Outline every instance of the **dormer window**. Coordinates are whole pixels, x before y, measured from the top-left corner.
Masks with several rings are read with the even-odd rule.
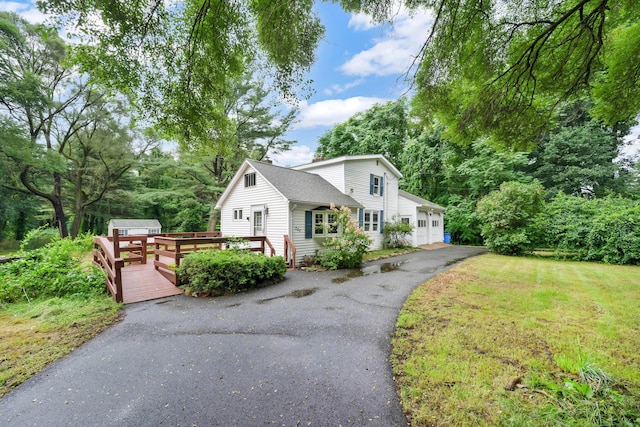
[[[244,186],[247,187],[255,186],[256,184],[256,174],[255,172],[253,173],[249,173],[244,175]]]

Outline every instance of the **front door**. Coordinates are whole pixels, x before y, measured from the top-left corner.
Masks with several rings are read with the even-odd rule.
[[[258,206],[251,206],[251,236],[264,236],[266,228],[264,210],[264,205]]]

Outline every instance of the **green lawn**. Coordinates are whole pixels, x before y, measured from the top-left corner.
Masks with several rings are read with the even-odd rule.
[[[56,298],[44,300],[0,305],[0,378],[0,396],[7,393],[53,361],[67,354],[96,335],[119,318],[120,304],[116,304],[110,296],[103,295],[87,299],[66,299]]]
[[[640,425],[640,268],[635,267],[487,255],[470,260],[442,274],[418,288],[409,298],[399,316],[393,340],[393,364],[402,403],[414,426],[429,425],[623,425]],[[504,388],[518,382],[519,386],[511,391]]]

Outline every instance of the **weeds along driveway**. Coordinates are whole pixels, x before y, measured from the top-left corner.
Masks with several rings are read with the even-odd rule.
[[[281,284],[244,294],[212,299],[200,299],[180,296],[126,306],[124,319],[65,358],[55,363],[0,400],[0,425],[32,426],[325,426],[358,425],[400,426],[408,424],[398,401],[389,361],[390,339],[399,310],[411,290],[455,261],[484,252],[482,248],[453,247],[417,252],[367,265],[364,271],[305,272],[289,271]]]

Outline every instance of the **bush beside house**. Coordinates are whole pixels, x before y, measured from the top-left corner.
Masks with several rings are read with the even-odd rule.
[[[246,250],[238,249],[231,249],[227,250],[213,250],[194,252],[186,255],[177,271],[178,276],[183,286],[193,293],[205,293],[215,295],[219,295],[257,288],[281,280],[286,272],[287,267],[284,258],[280,256],[268,257],[260,253],[256,254]]]

